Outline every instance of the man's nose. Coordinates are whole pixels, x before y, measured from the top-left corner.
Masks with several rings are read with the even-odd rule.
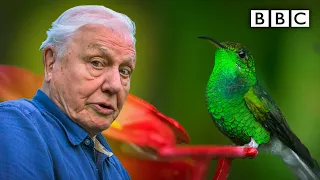
[[[102,83],[102,91],[110,94],[114,94],[118,93],[121,89],[122,87],[121,76],[119,71],[118,68],[111,68],[113,69],[109,69],[109,71],[105,73],[103,85]]]

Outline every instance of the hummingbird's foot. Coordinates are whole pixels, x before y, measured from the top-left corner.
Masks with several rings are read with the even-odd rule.
[[[244,145],[244,146],[251,147],[257,149],[259,145],[260,144],[257,144],[255,140],[251,137],[251,139],[250,143]]]

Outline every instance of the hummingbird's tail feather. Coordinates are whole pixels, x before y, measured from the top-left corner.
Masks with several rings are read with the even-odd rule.
[[[299,180],[320,180],[320,167],[316,160],[313,159],[314,163],[314,167],[312,167],[312,168],[305,163],[294,151],[289,148],[278,139],[277,138],[273,138],[271,142],[271,144],[268,148],[268,151],[275,155],[279,156],[283,161],[291,170]]]
[[[286,151],[286,154],[283,153],[281,157],[284,162],[292,171],[299,179],[304,180],[319,180],[320,178],[320,169],[318,164],[316,163],[317,166],[311,168],[303,161],[301,159],[294,151],[288,148]]]

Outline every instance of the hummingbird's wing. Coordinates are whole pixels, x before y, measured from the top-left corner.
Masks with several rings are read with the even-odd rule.
[[[257,82],[257,84],[250,88],[250,90],[245,94],[244,98],[247,106],[254,115],[257,121],[258,121],[270,132],[272,136],[276,136],[279,140],[292,150],[299,156],[306,161],[306,163],[313,167],[313,160],[308,149],[303,145],[298,137],[293,133],[285,119],[280,110],[270,96],[265,92],[261,86]]]

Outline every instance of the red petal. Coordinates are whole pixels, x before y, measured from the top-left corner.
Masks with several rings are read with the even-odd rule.
[[[140,159],[136,159],[134,158],[117,155],[122,163],[129,173],[132,179],[133,180],[188,180],[192,180],[192,174],[197,168],[198,167],[194,166],[186,161],[156,161]],[[201,179],[196,179],[199,180]]]
[[[202,180],[206,179],[210,165],[210,163],[211,159],[197,159],[195,162],[195,167],[197,167],[193,170],[192,174],[193,172],[192,176],[192,180]]]
[[[127,102],[124,104],[128,106],[127,111],[121,113],[119,118],[121,118],[121,114],[122,115],[126,118],[124,118],[119,121],[127,121],[123,123],[130,123],[134,121],[139,121],[144,116],[143,120],[146,121],[150,121],[153,123],[155,116],[158,121],[160,120],[169,126],[173,131],[175,134],[177,138],[177,142],[182,142],[187,143],[191,142],[187,132],[184,129],[178,122],[173,119],[166,116],[158,111],[154,106],[147,102],[131,94],[129,94],[127,98]],[[129,119],[129,117],[136,117],[133,119]]]
[[[35,94],[37,89],[41,87],[42,79],[44,79],[40,76],[38,76],[27,70],[18,67],[6,65],[0,65],[0,101],[11,100],[21,98],[32,98],[34,94]]]
[[[124,125],[121,129],[111,128],[111,127],[107,130],[103,131],[102,133],[105,137],[109,139],[111,138],[120,141],[122,141],[135,144],[136,145],[156,149],[160,148],[164,146],[174,146],[175,144],[175,137],[173,133],[170,128],[163,123],[156,119],[151,123],[147,123],[143,121],[139,121],[134,124],[130,124]]]
[[[178,143],[182,142],[189,143],[189,136],[179,123],[157,111],[155,107],[139,98],[131,94],[129,94],[121,112],[119,117],[113,122],[119,124],[119,127],[115,126],[111,126],[108,130],[103,131],[103,135],[114,139],[133,143],[140,146],[144,146],[156,149],[160,148],[164,146],[172,146]]]

